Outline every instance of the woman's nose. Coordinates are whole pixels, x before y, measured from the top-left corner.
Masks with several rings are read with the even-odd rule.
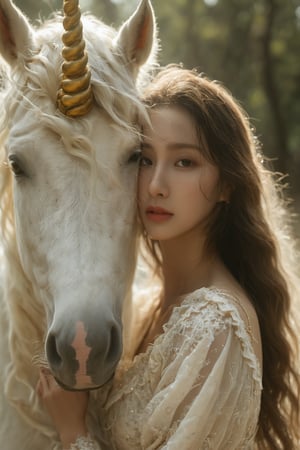
[[[164,171],[160,168],[156,168],[153,172],[152,177],[149,184],[149,192],[152,197],[156,197],[158,196],[163,197],[167,197],[169,193],[165,171]]]

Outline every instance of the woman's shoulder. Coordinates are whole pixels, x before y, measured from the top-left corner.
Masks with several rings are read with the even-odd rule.
[[[211,287],[202,287],[181,297],[181,298],[174,310],[176,312],[184,318],[195,316],[201,321],[203,316],[214,321],[217,319],[226,320],[227,316],[232,323],[232,319],[236,319],[241,322],[248,332],[253,331],[253,326],[257,332],[258,320],[254,307],[249,298],[242,289],[230,289],[226,287],[209,286]]]
[[[134,358],[128,361],[128,365],[121,366],[122,372],[131,366],[134,373],[138,373],[146,365],[151,368],[151,373],[157,372],[159,366],[163,372],[170,364],[173,368],[174,361],[185,361],[199,346],[205,353],[207,349],[225,345],[227,341],[226,336],[230,335],[230,349],[228,355],[233,350],[237,356],[240,347],[240,355],[250,369],[259,384],[261,377],[261,363],[254,349],[254,341],[256,337],[252,338],[252,330],[247,322],[249,313],[244,312],[240,305],[240,299],[232,293],[216,287],[202,287],[184,296],[174,307],[170,317],[163,327],[163,332],[147,348],[145,352],[138,353]]]
[[[243,348],[247,348],[247,353],[253,353],[261,367],[262,361],[261,339],[259,325],[255,310],[247,294],[240,288],[233,287],[231,290],[229,286],[224,287],[209,286],[211,287],[202,287],[184,296],[181,300],[179,305],[175,307],[169,321],[164,327],[165,332],[172,329],[182,329],[189,330],[189,333],[196,336],[197,334],[202,335],[208,333],[216,335],[218,332],[229,328],[233,330],[236,337],[241,341]]]
[[[249,327],[250,315],[255,317],[255,312],[251,303],[243,293],[227,289],[214,286],[208,287],[201,287],[180,297],[174,306],[172,315],[167,325],[171,326],[175,323],[178,323],[179,315],[183,321],[190,319],[197,318],[202,322],[203,318],[214,320],[219,319],[223,320],[227,317],[231,317],[233,312],[238,311],[241,318]]]
[[[201,340],[206,340],[207,344],[213,346],[215,341],[220,341],[220,336],[226,342],[228,334],[232,336],[231,340],[233,346],[240,346],[242,355],[261,368],[261,345],[259,325],[255,310],[250,300],[242,290],[234,289],[231,290],[214,286],[208,287],[201,287],[183,296],[180,302],[175,306],[171,315],[168,321],[164,326],[164,332],[160,337],[159,342],[166,342],[168,346],[172,344],[172,338],[177,339],[178,335],[188,342],[192,348]]]

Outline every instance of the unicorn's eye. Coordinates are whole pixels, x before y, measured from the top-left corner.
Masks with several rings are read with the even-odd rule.
[[[145,156],[141,156],[140,161],[140,167],[142,167],[151,166],[153,163],[151,159],[151,158]]]
[[[10,155],[8,158],[9,166],[16,177],[20,177],[25,175],[25,173],[17,156],[15,155]]]
[[[140,149],[136,149],[135,151],[134,149],[134,153],[133,151],[127,161],[128,164],[134,163],[138,163],[140,159],[141,155],[141,153]]]

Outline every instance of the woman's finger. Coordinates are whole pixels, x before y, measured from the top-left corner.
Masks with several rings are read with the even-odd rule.
[[[39,397],[43,396],[42,395],[42,384],[40,379],[39,379],[36,386],[36,392]]]
[[[57,384],[53,376],[49,370],[43,368],[40,370],[39,385],[39,389],[41,393],[41,395],[45,395],[47,393],[52,389],[57,386]]]

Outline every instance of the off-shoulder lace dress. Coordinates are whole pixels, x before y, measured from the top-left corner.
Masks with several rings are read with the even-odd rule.
[[[259,412],[262,383],[262,376],[260,366],[254,350],[251,334],[247,323],[242,319],[235,299],[227,294],[212,288],[201,288],[185,297],[179,306],[175,307],[162,333],[146,351],[135,356],[128,368],[122,371],[114,381],[96,394],[94,399],[98,406],[99,420],[97,438],[98,443],[82,440],[76,444],[76,449],[137,450],[167,449],[171,450],[253,450]]]

